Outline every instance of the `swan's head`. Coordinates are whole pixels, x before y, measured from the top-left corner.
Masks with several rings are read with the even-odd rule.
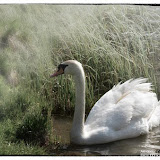
[[[75,60],[70,60],[66,61],[62,63],[58,66],[58,70],[53,74],[49,77],[53,77],[63,74],[69,74],[74,76],[75,75],[79,74],[79,72],[83,71],[83,69],[81,63]]]

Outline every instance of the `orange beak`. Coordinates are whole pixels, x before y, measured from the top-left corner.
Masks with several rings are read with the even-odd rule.
[[[64,72],[62,68],[59,69],[59,70],[50,76],[50,78],[55,77],[59,75],[64,74]]]

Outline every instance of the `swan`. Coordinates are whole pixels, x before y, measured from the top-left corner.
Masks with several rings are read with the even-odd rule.
[[[53,77],[64,74],[69,74],[73,76],[75,82],[76,92],[76,101],[75,108],[70,136],[70,141],[75,144],[82,145],[89,145],[106,143],[123,139],[133,138],[139,136],[143,134],[147,134],[152,128],[158,126],[160,123],[160,103],[157,98],[156,94],[151,91],[151,83],[146,83],[147,79],[143,78],[131,79],[123,83],[120,83],[116,85],[110,90],[103,95],[95,104],[91,110],[86,120],[85,120],[85,74],[81,63],[75,60],[69,60],[62,63],[58,66],[58,71],[50,76]]]

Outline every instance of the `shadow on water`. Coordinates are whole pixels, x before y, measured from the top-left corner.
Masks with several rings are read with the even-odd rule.
[[[56,135],[60,137],[60,139],[61,143],[65,144],[55,150],[51,153],[52,155],[69,156],[75,155],[76,156],[84,156],[111,155],[143,155],[160,155],[160,127],[155,128],[146,135],[143,135],[136,138],[127,139],[99,145],[84,146],[74,145],[70,144],[70,140],[69,135],[71,127],[72,121],[70,118],[59,117],[55,116],[53,120],[54,130],[54,135]]]

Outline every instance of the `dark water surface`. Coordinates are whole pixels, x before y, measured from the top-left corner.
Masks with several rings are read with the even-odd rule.
[[[51,153],[52,155],[69,156],[75,155],[80,156],[87,156],[92,155],[90,156],[105,155],[149,155],[156,156],[160,155],[160,127],[155,128],[146,135],[143,135],[136,138],[127,139],[99,145],[84,146],[74,145],[70,144],[70,140],[69,135],[71,127],[72,121],[70,118],[59,117],[55,116],[53,120],[54,134],[55,135],[57,136],[61,143],[65,144],[56,149]]]

